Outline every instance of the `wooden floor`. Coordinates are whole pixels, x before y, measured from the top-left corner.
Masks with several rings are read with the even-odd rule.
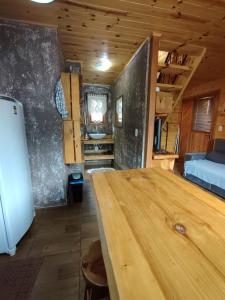
[[[76,203],[71,207],[62,207],[43,209],[37,210],[35,219],[31,228],[19,244],[17,250],[15,257],[10,257],[7,255],[0,255],[0,264],[6,262],[21,259],[25,259],[29,257],[43,257],[44,259],[42,266],[36,280],[31,297],[32,300],[59,300],[74,300],[83,299],[84,283],[80,269],[81,257],[91,242],[98,237],[98,230],[96,218],[96,214],[92,191],[89,183],[87,180],[84,186],[84,198],[82,203]]]

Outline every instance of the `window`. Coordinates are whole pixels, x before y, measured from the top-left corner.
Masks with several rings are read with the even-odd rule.
[[[196,101],[194,105],[194,109],[193,126],[193,130],[198,131],[206,132],[210,132],[211,130],[212,121],[213,109],[213,101],[214,97],[212,96],[207,96],[209,97],[204,97],[196,100]]]
[[[107,104],[107,95],[105,94],[87,94],[88,112],[89,119],[90,123],[104,123],[106,122]]]

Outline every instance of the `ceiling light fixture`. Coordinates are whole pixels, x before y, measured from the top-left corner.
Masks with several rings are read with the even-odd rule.
[[[107,57],[103,57],[99,59],[101,60],[96,64],[96,68],[100,71],[104,71],[108,70],[111,66],[112,64]]]
[[[47,4],[55,1],[56,0],[32,0],[30,1],[43,4]]]

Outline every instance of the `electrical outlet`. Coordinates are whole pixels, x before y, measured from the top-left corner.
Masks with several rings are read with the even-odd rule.
[[[139,136],[138,135],[138,129],[135,129],[135,137]]]

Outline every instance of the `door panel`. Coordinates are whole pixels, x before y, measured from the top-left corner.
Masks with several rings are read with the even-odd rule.
[[[191,134],[189,150],[189,152],[207,152],[208,150],[209,143],[211,134],[210,133],[202,132],[192,131]]]
[[[184,100],[182,106],[182,111],[181,130],[181,134],[180,153],[180,157],[183,158],[186,152],[187,153],[189,151],[189,147],[191,134],[192,121],[193,109],[193,100],[187,99],[189,100]]]

